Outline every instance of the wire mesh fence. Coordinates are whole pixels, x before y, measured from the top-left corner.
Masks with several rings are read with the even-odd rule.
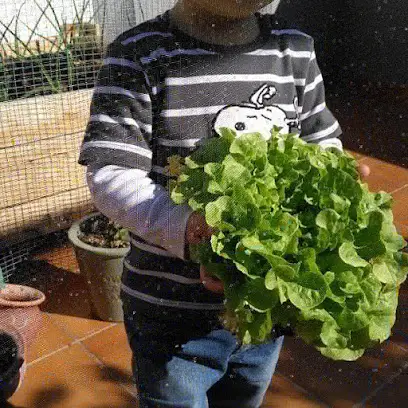
[[[91,209],[82,168],[77,165],[77,157],[87,119],[92,91],[98,71],[102,61],[104,42],[102,13],[103,3],[96,4],[91,0],[18,0],[12,3],[2,1],[0,5],[0,188],[0,237],[2,241],[15,237],[26,237],[28,232],[46,233],[60,228],[77,216]]]
[[[30,232],[36,231],[41,234],[67,227],[74,219],[93,209],[85,182],[84,169],[77,164],[79,149],[88,117],[92,92],[107,44],[123,31],[170,8],[175,0],[150,1],[146,0],[18,0],[11,2],[0,0],[0,232],[0,241],[22,239]]]
[[[56,0],[34,0],[21,2],[18,8],[19,1],[12,3],[14,9],[10,10],[10,5],[5,7],[0,19],[1,35],[0,40],[0,50],[2,61],[2,84],[0,96],[1,102],[41,95],[63,92],[91,87],[95,77],[96,68],[101,59],[102,45],[101,26],[95,19],[95,14],[91,0],[68,0],[63,2]]]
[[[144,0],[51,0],[0,0],[0,267],[5,281],[12,281],[17,275],[21,284],[25,279],[21,275],[27,260],[41,247],[54,240],[58,231],[66,229],[74,219],[94,210],[85,181],[84,169],[77,164],[80,146],[89,114],[89,106],[94,85],[107,44],[123,31],[166,10],[174,4],[173,0],[152,1]]]
[[[0,269],[3,275],[3,279],[8,282],[15,276],[18,268],[25,262],[30,258],[34,251],[36,251],[45,241],[45,237],[38,237],[35,239],[29,239],[24,242],[24,245],[17,244],[11,245],[4,249],[0,253]]]
[[[92,92],[107,44],[124,31],[171,8],[177,0],[13,0],[0,0],[0,266],[7,279],[17,266],[39,245],[46,234],[65,229],[77,218],[94,210],[85,180],[84,168],[77,164],[80,146],[88,118]]]

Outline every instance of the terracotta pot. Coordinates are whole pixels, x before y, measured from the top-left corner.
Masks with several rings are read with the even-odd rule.
[[[26,369],[25,356],[25,350],[24,341],[20,333],[14,328],[12,326],[0,323],[0,404],[2,407],[4,402],[10,398],[18,390],[22,383],[24,378]]]
[[[21,335],[24,340],[26,350],[32,343],[36,337],[42,324],[42,314],[38,306],[45,301],[45,295],[41,291],[27,286],[10,284],[6,284],[5,288],[0,290],[0,325],[6,324],[15,328]]]

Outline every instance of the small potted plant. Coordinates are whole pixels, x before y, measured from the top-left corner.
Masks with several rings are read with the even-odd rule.
[[[0,326],[5,324],[13,327],[23,338],[26,349],[31,346],[37,335],[42,324],[42,314],[39,307],[45,300],[45,294],[37,289],[28,286],[13,284],[6,284],[1,269],[0,271]]]
[[[24,341],[19,332],[14,327],[0,323],[0,405],[4,406],[6,401],[16,392],[22,383],[26,369],[26,365],[24,361],[25,353]]]
[[[93,213],[74,223],[68,231],[69,240],[74,246],[76,255],[80,270],[86,279],[91,297],[93,311],[101,320],[121,322],[123,318],[122,304],[120,298],[120,286],[123,267],[123,261],[130,248],[128,231],[102,214],[98,213]]]

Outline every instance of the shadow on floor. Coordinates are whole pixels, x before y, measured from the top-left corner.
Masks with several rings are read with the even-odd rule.
[[[24,263],[17,274],[10,279],[10,283],[25,284],[40,290],[45,294],[46,300],[41,306],[41,311],[49,313],[55,313],[72,316],[92,319],[93,315],[91,307],[90,296],[85,279],[82,275],[53,265],[44,260],[29,260]]]
[[[101,380],[114,382],[114,383],[126,385],[133,385],[133,381],[131,376],[124,370],[122,370],[116,367],[108,366],[103,366],[100,370],[100,371],[99,375]]]
[[[35,394],[31,399],[29,407],[18,406],[8,403],[2,408],[48,408],[58,406],[69,406],[70,395],[72,392],[66,386],[59,384],[49,387],[45,387]],[[133,385],[132,378],[125,371],[115,367],[109,366],[95,366],[95,377],[105,382],[109,382],[120,385],[129,386]],[[107,405],[103,403],[92,405],[86,408],[137,408],[137,403],[135,398],[123,389],[123,399],[118,406]],[[100,400],[104,400],[102,396]]]
[[[29,408],[48,408],[54,406],[59,403],[63,401],[67,398],[69,394],[68,390],[64,386],[60,385],[49,387],[45,387],[33,397]],[[24,407],[11,404],[7,402],[5,408],[24,408]]]

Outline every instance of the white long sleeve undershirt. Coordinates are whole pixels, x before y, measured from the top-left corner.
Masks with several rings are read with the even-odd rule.
[[[185,259],[185,232],[188,219],[192,212],[188,205],[177,205],[173,203],[167,190],[160,185],[154,183],[145,171],[113,165],[106,165],[101,167],[95,166],[88,166],[87,175],[87,181],[95,206],[105,215],[118,223],[149,243],[163,248],[178,258]]]
[[[177,258],[185,259],[185,232],[188,219],[192,212],[191,208],[187,205],[177,205],[173,203],[167,190],[160,185],[154,183],[146,171],[113,165],[105,165],[101,166],[88,166],[87,173],[87,181],[95,206],[110,219],[114,220],[147,242],[165,249]],[[337,138],[324,140],[318,144],[325,148],[334,147],[342,149],[341,141]]]

